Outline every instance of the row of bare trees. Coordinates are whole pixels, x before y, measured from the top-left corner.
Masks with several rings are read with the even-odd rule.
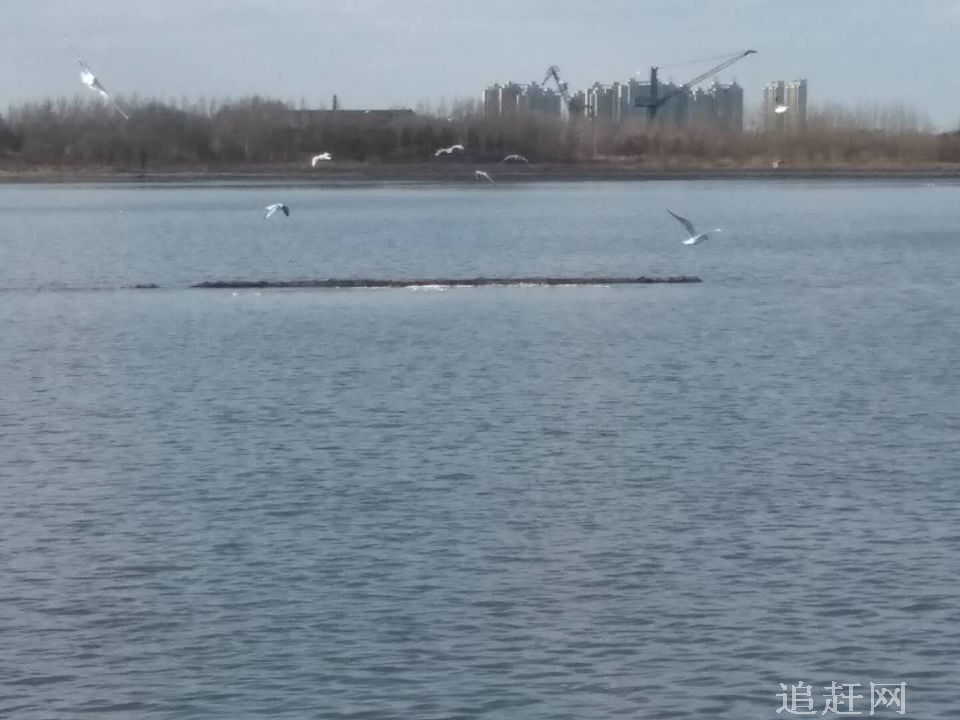
[[[13,107],[0,120],[0,167],[35,166],[134,168],[161,167],[206,167],[219,165],[302,164],[314,152],[328,151],[338,160],[369,162],[415,162],[497,161],[507,153],[522,153],[533,161],[569,162],[601,160],[665,166],[751,166],[776,160],[801,166],[852,166],[909,165],[960,162],[960,134],[935,132],[923,118],[903,107],[853,111],[833,106],[811,112],[803,132],[725,132],[709,128],[674,129],[629,123],[614,124],[531,115],[488,118],[467,102],[438,114],[330,112],[297,110],[280,101],[257,97],[225,102],[170,103],[132,98],[123,103],[131,119],[126,121],[108,105],[80,98],[28,103]],[[458,143],[468,147],[465,155],[434,159],[434,149]]]

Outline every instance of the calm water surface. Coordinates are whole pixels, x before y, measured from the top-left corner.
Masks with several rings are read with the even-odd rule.
[[[162,719],[241,718],[778,718],[780,684],[812,683],[818,716],[831,683],[907,683],[907,713],[878,708],[876,717],[955,718],[960,710],[955,685],[960,643],[960,390],[958,305],[960,184],[674,182],[366,188],[0,186],[0,717],[30,720],[85,717]],[[686,286],[238,292],[186,290],[200,280],[568,274],[699,274],[703,284]],[[665,207],[727,232],[714,241],[689,249]],[[262,220],[264,204],[288,202],[292,217]],[[159,291],[122,289],[155,282]]]

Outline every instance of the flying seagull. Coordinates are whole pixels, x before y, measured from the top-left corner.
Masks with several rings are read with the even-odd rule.
[[[457,151],[462,151],[466,148],[461,144],[455,144],[448,147],[440,148],[435,151],[435,157],[445,154],[451,154]]]
[[[68,46],[74,53],[81,70],[81,79],[84,85],[90,89],[98,93],[105,99],[112,103],[115,108],[125,119],[129,120],[129,117],[111,97],[102,84],[101,84],[87,64],[83,61],[75,47],[70,43],[69,38],[65,35]]]
[[[475,178],[478,180],[484,179],[492,183],[494,182],[493,178],[486,172],[481,170],[475,170]]]
[[[320,161],[328,161],[332,160],[331,152],[323,152],[323,153],[313,156],[311,160],[311,166],[316,167]]]
[[[780,104],[775,107],[774,112],[777,114],[782,114],[786,112],[789,108],[789,106],[781,104]]]
[[[264,219],[269,218],[278,211],[282,211],[284,215],[289,216],[290,212],[288,206],[282,203],[277,203],[269,205],[265,208],[267,212]]]
[[[529,161],[524,156],[517,154],[510,154],[500,161],[500,164],[510,161],[519,161],[524,163],[529,164]]]
[[[689,238],[682,242],[686,245],[696,245],[710,238],[707,233],[699,233],[691,222],[685,218],[678,215],[667,209],[667,212],[682,224],[689,234]],[[721,228],[715,228],[713,232],[722,232]]]

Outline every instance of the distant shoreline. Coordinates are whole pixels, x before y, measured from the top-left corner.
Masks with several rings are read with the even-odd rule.
[[[687,284],[703,282],[698,276],[679,275],[675,276],[525,276],[438,278],[335,278],[308,280],[235,280],[205,281],[190,285],[191,289],[376,289],[431,287],[456,288],[503,286],[593,286],[616,285]],[[154,285],[137,285],[135,289],[155,289]]]
[[[323,185],[400,183],[449,184],[477,184],[472,171],[481,167],[502,183],[608,181],[725,180],[960,180],[960,165],[901,167],[685,167],[653,167],[611,162],[585,163],[546,163],[527,166],[432,162],[398,164],[342,162],[330,164],[317,169],[289,165],[226,167],[149,168],[143,171],[108,168],[22,167],[0,169],[0,184],[40,183],[59,184],[90,183],[113,183],[117,184],[184,183],[210,184],[225,183]]]

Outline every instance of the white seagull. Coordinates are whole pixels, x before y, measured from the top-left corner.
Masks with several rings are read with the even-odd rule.
[[[481,170],[475,170],[475,177],[478,181],[482,179],[492,183],[494,182],[493,178],[486,172]]]
[[[667,209],[667,212],[683,225],[690,235],[688,239],[684,240],[682,244],[689,245],[696,245],[710,238],[707,233],[699,233],[691,222],[685,218],[678,215]],[[712,232],[724,232],[719,228],[715,228]]]
[[[323,152],[323,153],[313,156],[311,160],[311,166],[316,167],[320,161],[328,161],[332,160],[331,152]]]
[[[789,106],[781,104],[780,104],[775,107],[774,112],[777,114],[782,114],[788,111],[789,107]]]
[[[455,144],[448,147],[440,148],[435,151],[435,157],[445,154],[451,154],[458,151],[462,151],[466,148],[461,144]]]
[[[519,161],[524,163],[529,164],[529,161],[524,156],[517,154],[510,154],[500,161],[500,164],[510,161]]]
[[[265,219],[269,218],[277,212],[278,210],[283,212],[287,216],[291,215],[288,206],[282,203],[276,203],[270,205],[265,208],[267,212],[265,216]]]
[[[68,38],[64,35],[68,45],[75,55],[81,70],[81,79],[84,85],[90,89],[98,93],[105,99],[111,102],[115,108],[125,119],[129,120],[129,117],[111,97],[89,67],[83,60],[74,46],[70,43]]]

